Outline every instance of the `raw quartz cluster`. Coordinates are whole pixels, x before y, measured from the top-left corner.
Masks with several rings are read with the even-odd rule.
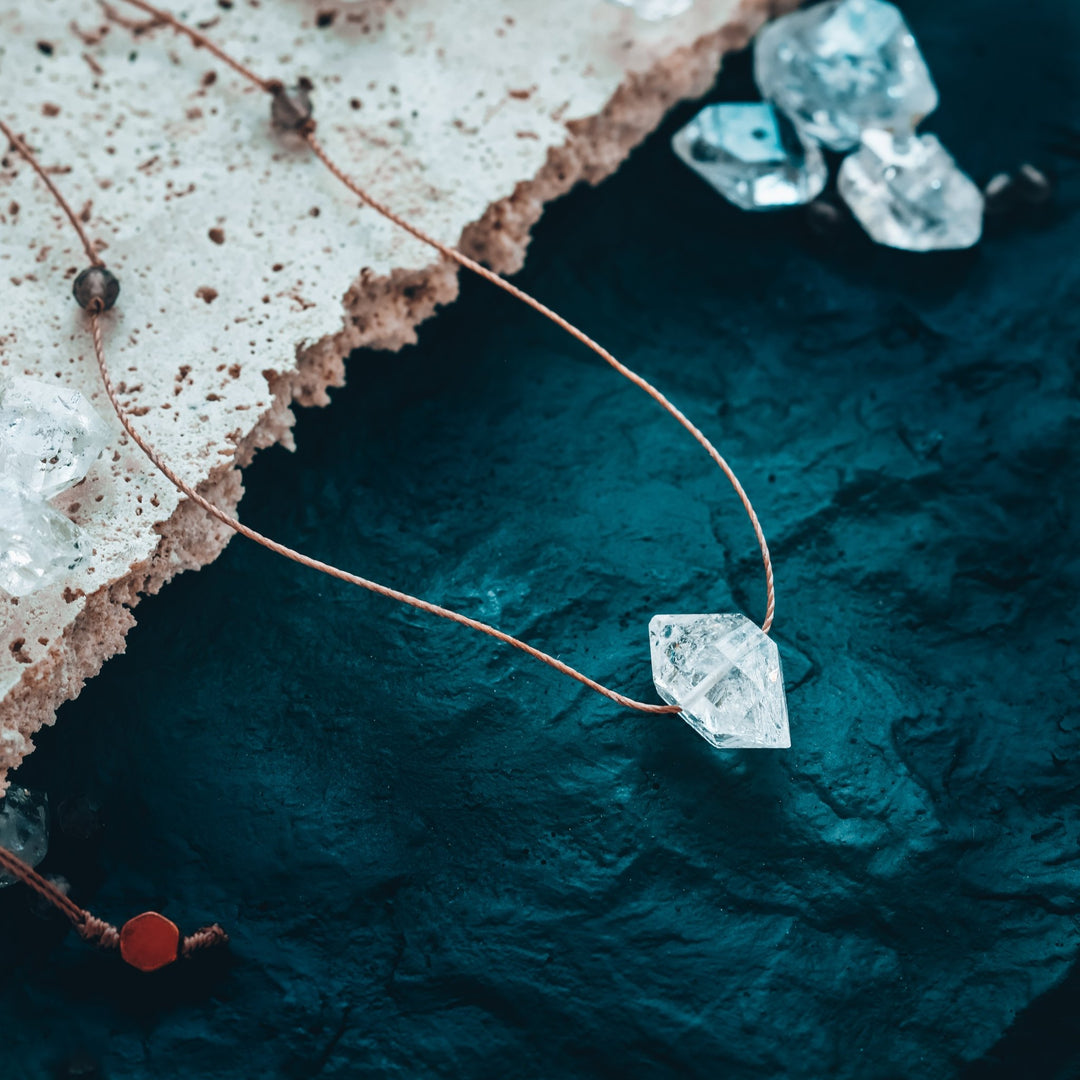
[[[0,589],[15,597],[25,596],[62,578],[84,558],[88,545],[85,532],[47,502],[50,498],[82,481],[105,445],[108,433],[105,424],[78,391],[14,375],[0,381]]]
[[[0,845],[32,867],[37,866],[44,858],[48,850],[48,802],[46,794],[10,785],[0,804]],[[17,880],[5,872],[0,871],[0,887],[14,884]]]
[[[883,245],[915,252],[972,247],[981,237],[984,202],[982,194],[933,135],[917,135],[916,126],[938,106],[938,93],[917,44],[898,8],[884,0],[827,0],[775,20],[758,34],[754,48],[754,76],[765,101],[756,105],[760,119],[754,140],[741,136],[747,104],[708,106],[673,138],[675,152],[726,197],[743,208],[761,210],[809,203],[824,188],[824,169],[808,147],[850,153],[840,165],[838,191],[870,238]],[[784,117],[798,135],[775,141],[763,134]],[[760,151],[766,144],[773,148],[766,160]]]

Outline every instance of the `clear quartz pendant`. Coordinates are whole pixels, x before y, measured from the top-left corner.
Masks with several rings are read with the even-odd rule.
[[[660,615],[653,616],[649,628],[653,677],[659,695],[668,703],[679,706],[684,720],[713,745],[722,748],[786,748],[791,746],[785,690],[778,649],[772,639],[751,621],[740,614]]]

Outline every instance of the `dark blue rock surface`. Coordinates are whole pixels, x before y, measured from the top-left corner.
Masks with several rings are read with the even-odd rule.
[[[114,922],[155,906],[188,928],[219,918],[234,937],[231,953],[146,979],[91,951],[12,888],[0,894],[0,1034],[4,1077],[220,1078],[301,1077],[1079,1077],[1080,885],[1077,550],[1080,281],[1079,8],[1053,0],[905,6],[943,93],[929,125],[978,180],[1030,158],[1060,175],[1053,206],[996,224],[977,252],[924,258],[877,250],[853,232],[817,239],[798,213],[755,217],[731,210],[668,153],[667,137],[693,110],[685,108],[609,182],[553,206],[539,229],[520,283],[592,332],[662,388],[718,441],[754,498],[775,550],[778,591],[777,635],[789,679],[793,750],[717,753],[678,720],[628,713],[491,640],[309,573],[236,539],[217,563],[143,604],[128,647],[42,737],[21,782],[99,801],[106,827],[89,841],[58,831],[45,869],[71,879],[74,896]],[[297,455],[270,450],[249,469],[242,515],[250,524],[315,555],[489,620],[630,693],[651,697],[646,625],[654,611],[763,611],[763,584],[752,535],[733,495],[697,447],[647,398],[533,314],[472,280],[458,303],[422,330],[419,348],[355,355],[331,411],[300,417]],[[740,57],[717,86],[717,98],[747,97],[749,63]]]

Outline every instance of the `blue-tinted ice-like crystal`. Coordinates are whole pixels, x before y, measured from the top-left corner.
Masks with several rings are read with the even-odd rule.
[[[776,209],[809,202],[822,191],[827,177],[827,170],[820,149],[800,135],[786,118],[767,102],[708,105],[673,137],[673,148],[681,159],[735,205],[748,210]]]
[[[754,47],[755,78],[762,94],[789,115],[803,132],[832,149],[842,151],[856,146],[865,128],[885,129],[900,134],[913,131],[920,121],[937,107],[938,93],[917,44],[899,9],[884,0],[830,0],[779,18],[759,32]]]
[[[886,131],[869,130],[863,133],[861,147],[842,162],[838,178],[838,191],[866,232],[878,243],[903,250],[918,251],[965,249],[977,243],[982,233],[984,196],[972,180],[959,167],[934,135],[910,135],[898,137]]]
[[[691,8],[694,0],[611,0],[617,5],[631,8],[642,18],[648,21],[659,21],[682,14]]]

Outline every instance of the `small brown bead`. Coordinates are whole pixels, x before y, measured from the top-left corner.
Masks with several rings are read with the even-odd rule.
[[[90,310],[104,311],[112,308],[117,300],[120,290],[119,280],[107,268],[100,266],[92,266],[82,271],[75,279],[73,285],[73,295],[82,308]]]
[[[301,79],[297,85],[292,87],[279,87],[274,90],[271,111],[272,122],[277,131],[303,133],[313,126],[312,115],[313,109],[309,93],[313,86],[307,79]]]

